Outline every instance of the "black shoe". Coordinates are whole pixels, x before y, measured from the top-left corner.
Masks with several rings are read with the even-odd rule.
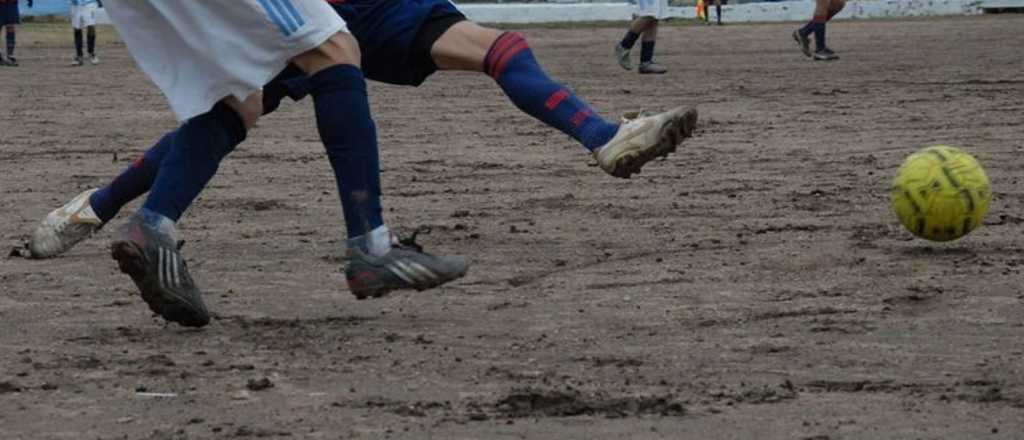
[[[413,289],[420,291],[432,288],[464,276],[469,268],[465,258],[456,256],[437,256],[425,253],[420,245],[415,243],[415,232],[410,238],[394,244],[388,253],[380,257],[368,255],[356,249],[350,250],[345,274],[350,291],[359,299],[374,298],[381,297],[394,290]]]
[[[793,38],[799,46],[803,54],[808,57],[812,57],[812,52],[810,46],[810,41],[808,37],[801,34],[799,30],[795,30],[792,34]]]
[[[813,55],[813,59],[817,61],[829,61],[838,60],[839,56],[830,49],[826,47],[821,49],[816,50]]]
[[[202,327],[209,323],[210,317],[199,290],[189,274],[185,261],[181,256],[174,238],[174,226],[171,220],[152,212],[138,212],[121,229],[111,247],[112,257],[117,260],[121,271],[129,275],[135,283],[142,297],[152,311],[167,320],[188,327]]]

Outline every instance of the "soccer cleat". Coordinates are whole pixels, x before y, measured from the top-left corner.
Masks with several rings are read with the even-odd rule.
[[[84,62],[84,61],[83,57],[79,56],[75,56],[73,59],[72,63],[70,65],[73,67],[83,66]]]
[[[167,320],[188,327],[202,327],[210,322],[209,313],[180,253],[175,239],[176,233],[173,222],[167,218],[149,211],[140,211],[120,228],[117,239],[111,244],[111,255],[118,263],[120,270],[130,276],[138,288],[143,299],[152,311]]]
[[[637,71],[641,74],[663,74],[667,73],[667,68],[661,65],[654,62],[648,62],[644,63],[641,63]]]
[[[593,154],[599,165],[603,170],[615,177],[628,178],[633,174],[638,173],[645,164],[658,157],[662,157],[674,152],[683,140],[692,136],[697,122],[698,114],[696,108],[678,107],[669,111],[651,116],[638,115],[634,118],[623,122],[615,136],[605,145],[595,150]]]
[[[812,57],[812,52],[810,46],[810,41],[808,37],[801,34],[799,30],[793,30],[792,36],[800,48],[803,54],[808,57]]]
[[[359,299],[374,298],[381,297],[392,291],[402,289],[413,289],[420,291],[432,288],[464,276],[469,268],[465,258],[456,256],[436,256],[423,252],[421,247],[415,243],[414,233],[412,238],[393,245],[388,253],[380,257],[371,256],[358,249],[350,249],[345,274],[350,291]]]
[[[98,65],[99,63],[99,59],[97,55],[93,54],[91,54],[89,58],[90,63],[93,65]]]
[[[630,57],[631,50],[624,47],[620,44],[616,44],[614,51],[616,59],[619,65],[624,69],[628,71],[632,71],[633,67]]]
[[[826,47],[821,49],[816,50],[813,55],[813,59],[816,61],[829,61],[838,60],[839,56],[829,48]]]
[[[103,222],[92,209],[88,199],[97,189],[91,189],[81,193],[61,207],[49,213],[34,231],[29,246],[29,250],[32,257],[41,259],[54,257],[63,253],[90,236],[103,226]]]
[[[17,67],[19,64],[16,58],[12,56],[8,55],[4,61],[3,59],[3,64],[7,66]]]

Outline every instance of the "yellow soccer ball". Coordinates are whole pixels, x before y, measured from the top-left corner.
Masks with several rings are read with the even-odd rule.
[[[909,156],[900,168],[893,182],[891,198],[892,207],[903,226],[916,236],[933,241],[950,241],[962,237],[980,225],[989,207],[991,192],[988,178],[984,170],[974,157],[953,147],[940,145],[925,148]]]

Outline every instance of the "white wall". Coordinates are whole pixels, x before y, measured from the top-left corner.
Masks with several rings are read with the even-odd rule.
[[[490,5],[474,4],[460,5],[460,9],[475,21],[487,23],[534,23],[588,21],[614,21],[629,20],[632,10],[631,6],[621,3],[562,4],[533,4],[498,4]],[[946,15],[969,15],[981,13],[981,0],[855,0],[849,2],[838,18],[868,18]],[[813,12],[814,4],[812,0],[791,1],[764,3],[749,3],[723,6],[723,15],[726,22],[766,21],[805,21]],[[674,17],[695,18],[694,7],[671,7],[669,13]]]

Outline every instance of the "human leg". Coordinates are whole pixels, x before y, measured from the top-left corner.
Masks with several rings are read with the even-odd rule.
[[[310,93],[313,97],[318,129],[336,178],[348,235],[349,261],[345,271],[350,290],[359,299],[382,296],[396,289],[428,289],[463,276],[469,267],[462,257],[445,257],[426,254],[420,249],[392,245],[390,232],[382,217],[378,150],[375,126],[371,117],[366,93],[365,80],[359,67],[360,55],[357,42],[350,34],[339,33],[320,47],[295,58],[292,62],[310,76]]]
[[[630,57],[631,50],[641,35],[657,22],[656,18],[648,16],[638,16],[632,20],[628,29],[621,41],[615,47],[615,55],[618,62],[621,67],[626,70],[632,70],[633,66]]]

